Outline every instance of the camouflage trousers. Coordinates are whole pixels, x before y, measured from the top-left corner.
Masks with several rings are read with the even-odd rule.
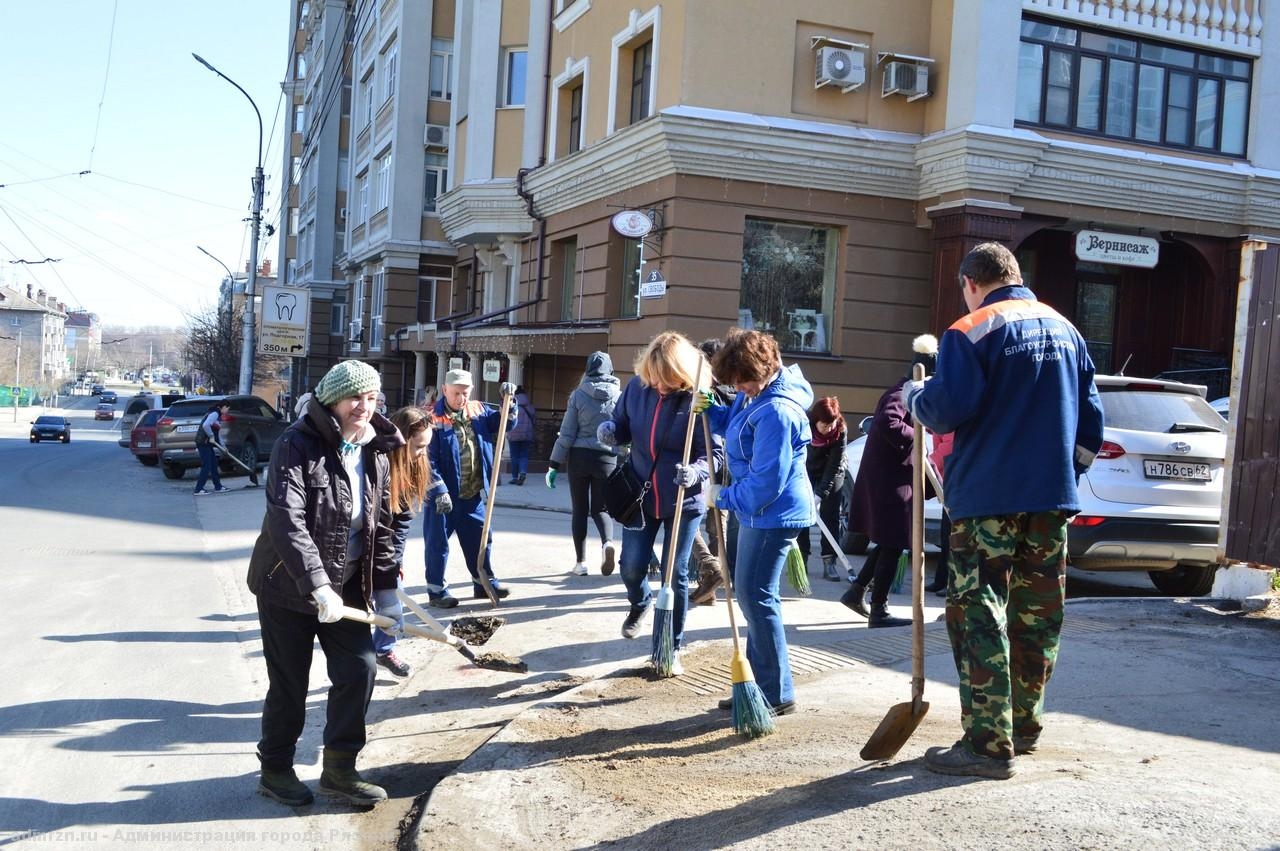
[[[1065,602],[1065,576],[1066,512],[1050,511],[953,520],[951,533],[946,621],[958,675],[964,740],[974,753],[1004,759],[1013,758],[1012,735],[1035,739],[1041,732],[1045,689],[1056,663]]]

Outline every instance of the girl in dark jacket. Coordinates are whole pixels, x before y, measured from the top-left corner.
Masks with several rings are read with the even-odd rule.
[[[636,376],[623,389],[611,418],[600,424],[596,438],[604,445],[632,444],[628,460],[637,478],[648,485],[643,497],[642,525],[623,529],[621,572],[631,607],[621,630],[625,638],[636,638],[653,600],[647,580],[650,557],[660,529],[664,531],[662,562],[665,566],[668,548],[675,547],[671,589],[674,595],[672,622],[674,646],[677,651],[672,673],[682,674],[679,656],[688,601],[688,563],[694,535],[706,510],[701,487],[709,476],[707,452],[701,430],[695,428],[689,466],[681,463],[694,390],[707,390],[711,381],[711,369],[703,363],[701,387],[694,387],[703,355],[686,337],[670,330],[655,337],[635,363]],[[673,528],[676,493],[681,484],[684,488],[679,530]],[[655,652],[659,635],[653,635]]]
[[[819,502],[818,514],[822,522],[834,537],[839,534],[840,505],[846,472],[845,451],[847,444],[847,427],[840,410],[838,397],[824,397],[815,402],[808,415],[812,436],[806,459],[806,470],[816,498]],[[835,549],[824,535],[820,535],[824,580],[839,581],[840,577],[835,566],[837,558]],[[807,562],[810,552],[809,530],[799,534],[798,545]]]
[[[388,453],[404,443],[393,424],[374,411],[381,378],[373,367],[355,360],[334,366],[319,383],[303,417],[289,426],[273,447],[267,478],[265,518],[251,557],[247,583],[256,596],[269,685],[263,711],[258,755],[262,768],[258,792],[293,807],[310,803],[313,795],[292,770],[296,744],[304,726],[313,646],[317,638],[326,657],[330,681],[320,792],[365,807],[387,798],[384,789],[363,780],[355,769],[356,756],[365,744],[365,714],[374,684],[375,656],[368,626],[342,618],[342,606],[377,610],[395,600],[396,566],[390,522]]]

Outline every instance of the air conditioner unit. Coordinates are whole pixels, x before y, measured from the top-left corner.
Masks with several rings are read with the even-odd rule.
[[[830,85],[839,86],[843,94],[855,90],[865,83],[866,78],[864,54],[860,49],[827,46],[818,49],[815,56],[815,90]]]
[[[338,214],[339,220],[346,221],[348,217],[348,208],[344,207],[339,209]]]
[[[426,146],[439,147],[448,147],[449,129],[447,125],[427,124],[425,128],[424,142]]]
[[[907,61],[890,61],[885,64],[882,85],[882,98],[895,94],[906,95],[908,101],[914,101],[928,96],[928,66],[922,63]]]

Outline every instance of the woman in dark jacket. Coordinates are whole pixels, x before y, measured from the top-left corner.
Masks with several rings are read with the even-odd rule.
[[[600,424],[611,417],[620,392],[619,380],[614,376],[611,357],[601,350],[588,355],[585,373],[579,385],[570,395],[545,478],[548,488],[554,488],[558,474],[566,462],[572,511],[571,528],[576,558],[573,574],[583,576],[589,573],[585,557],[588,516],[592,519],[600,536],[602,547],[601,574],[610,576],[615,568],[617,553],[612,538],[612,520],[605,511],[604,485],[618,462],[614,448],[602,445],[596,437]]]
[[[265,518],[251,557],[247,581],[256,596],[269,685],[263,711],[258,756],[262,767],[259,792],[294,807],[311,802],[312,794],[292,770],[296,744],[304,726],[313,644],[319,638],[330,680],[320,792],[366,807],[386,798],[385,790],[364,781],[355,770],[355,758],[365,743],[365,714],[373,689],[375,661],[369,626],[341,618],[342,606],[378,609],[395,601],[396,565],[390,521],[388,453],[404,443],[393,424],[374,411],[381,378],[373,368],[356,360],[335,365],[319,383],[303,417],[289,426],[273,447],[267,478]]]
[[[510,480],[507,484],[521,486],[526,482],[529,456],[535,434],[536,409],[531,402],[523,386],[517,386],[513,402],[518,409],[518,416],[507,435],[510,454]]]
[[[812,436],[806,459],[806,472],[819,505],[818,512],[820,519],[833,536],[838,535],[842,491],[846,474],[845,451],[847,444],[847,426],[841,414],[838,397],[825,397],[816,401],[810,409],[808,415]],[[835,566],[837,558],[835,549],[825,535],[820,535],[824,579],[838,582],[840,578]],[[797,537],[799,547],[807,563],[810,552],[809,531],[805,530]]]
[[[694,535],[706,510],[701,487],[709,475],[707,452],[701,430],[695,428],[688,467],[682,464],[685,438],[694,390],[706,390],[711,384],[711,369],[703,363],[701,387],[695,387],[703,356],[689,340],[677,332],[667,331],[655,336],[635,364],[636,375],[622,391],[611,418],[600,424],[596,438],[605,445],[631,444],[628,462],[637,478],[648,485],[642,499],[642,523],[636,528],[624,528],[620,570],[631,607],[621,630],[624,638],[636,638],[653,599],[647,580],[650,556],[660,530],[665,530],[661,564],[666,565],[668,548],[675,547],[671,587],[674,597],[672,621],[674,648],[681,649],[688,601],[688,563]],[[673,528],[677,489],[684,486],[679,530]],[[677,675],[683,672],[677,652],[672,670]],[[655,653],[659,636],[656,629],[653,638]]]

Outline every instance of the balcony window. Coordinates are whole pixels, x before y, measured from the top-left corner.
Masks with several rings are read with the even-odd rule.
[[[739,316],[739,326],[772,334],[783,351],[828,352],[836,274],[837,230],[800,223],[747,219],[744,233]]]
[[[432,39],[432,47],[429,70],[429,97],[433,99],[451,100],[453,93],[453,73],[452,66],[453,56],[452,41],[444,39]]]
[[[448,185],[447,155],[436,153],[425,153],[424,199],[424,213],[437,213],[437,200],[440,195],[447,191]]]
[[[1098,136],[1242,157],[1245,153],[1252,69],[1250,60],[1163,43],[1027,18],[1022,23],[1015,114],[1019,124],[1061,128]]]

